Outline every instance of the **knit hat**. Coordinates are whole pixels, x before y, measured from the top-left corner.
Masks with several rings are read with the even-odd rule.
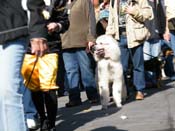
[[[99,14],[99,20],[106,18],[110,17],[109,16],[109,10],[105,9],[103,10],[101,10]]]

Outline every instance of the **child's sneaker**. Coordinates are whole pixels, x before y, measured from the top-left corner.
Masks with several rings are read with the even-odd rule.
[[[36,129],[37,127],[35,120],[31,119],[27,119],[26,123],[27,121],[27,127],[30,129]]]

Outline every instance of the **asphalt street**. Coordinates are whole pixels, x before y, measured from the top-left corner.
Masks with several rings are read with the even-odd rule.
[[[124,103],[121,109],[116,108],[113,102],[111,102],[109,108],[106,110],[101,110],[101,106],[100,103],[95,105],[90,104],[87,99],[85,92],[81,92],[81,96],[83,103],[81,106],[69,108],[65,108],[65,103],[68,102],[68,96],[58,98],[58,112],[56,125],[58,131],[175,131],[175,82],[166,79],[162,81],[162,88],[151,88],[145,90],[145,99],[141,101],[135,101],[134,94]]]

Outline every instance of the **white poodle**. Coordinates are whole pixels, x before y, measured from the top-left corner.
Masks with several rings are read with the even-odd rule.
[[[97,72],[96,72],[99,90],[100,98],[102,106],[102,109],[107,109],[110,99],[109,94],[110,96],[110,84],[112,84],[112,93],[114,101],[117,107],[121,107],[122,106],[121,101],[122,103],[122,99],[125,100],[127,95],[126,87],[124,83],[123,71],[122,66],[120,60],[120,50],[118,44],[118,43],[112,36],[108,35],[102,35],[97,38],[96,43],[94,46],[94,51],[93,55],[95,60],[97,63]],[[98,53],[98,49],[104,49],[104,55],[99,55]]]

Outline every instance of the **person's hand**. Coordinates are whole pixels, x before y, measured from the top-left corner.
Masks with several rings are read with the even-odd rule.
[[[92,53],[93,55],[93,52],[91,50],[93,45],[94,47],[95,43],[93,42],[88,42],[87,45],[86,52],[88,53]]]
[[[125,7],[125,12],[126,14],[130,14],[130,15],[134,13],[135,9],[135,7],[131,5],[129,5]]]
[[[90,50],[93,45],[95,45],[95,43],[93,42],[88,42],[88,49]]]
[[[165,32],[163,35],[164,41],[165,39],[168,43],[170,40],[170,33],[169,32]]]
[[[59,30],[59,28],[60,28],[58,23],[52,22],[48,24],[47,27],[49,33],[51,33],[55,31]]]
[[[48,42],[44,39],[40,38],[34,38],[30,40],[31,46],[31,53],[37,55],[35,56],[40,56],[40,57],[44,55],[48,48],[47,43]]]

